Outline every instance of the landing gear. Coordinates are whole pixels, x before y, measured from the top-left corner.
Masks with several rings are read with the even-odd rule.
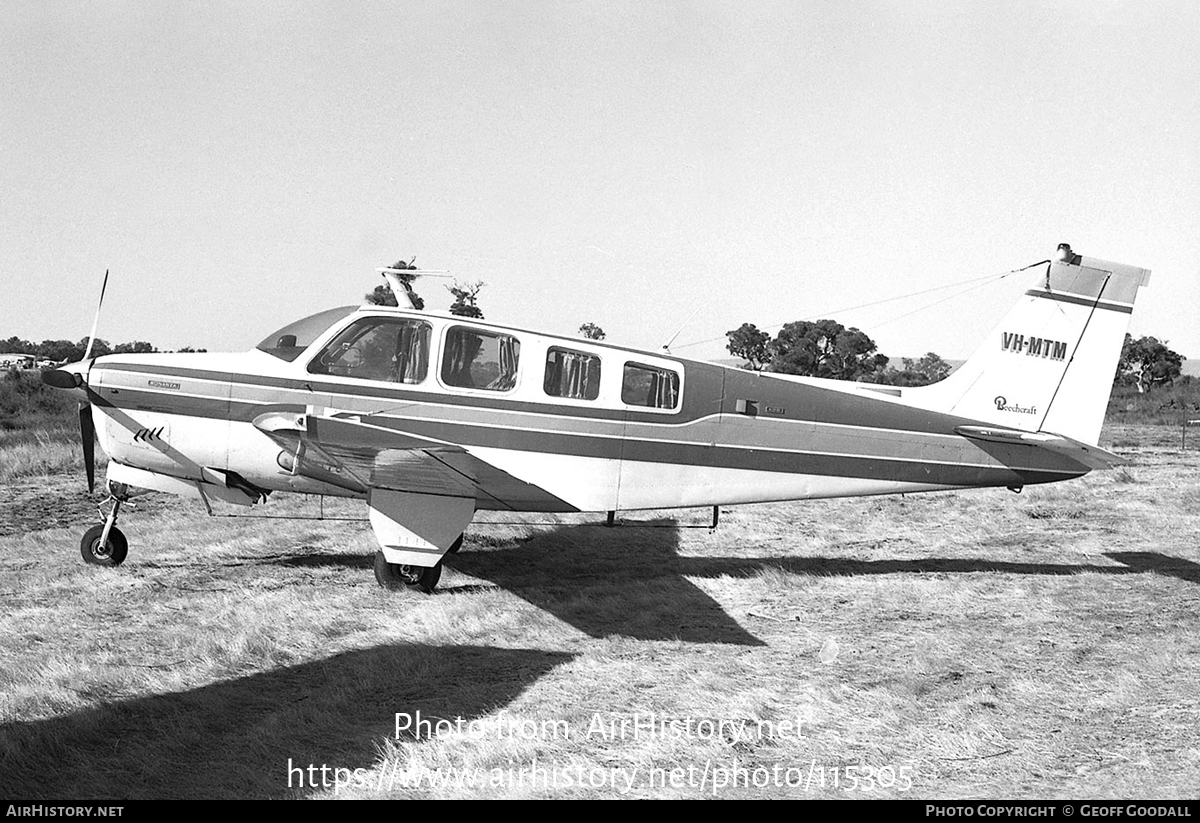
[[[111,508],[106,516],[101,505],[100,512],[104,518],[104,522],[87,530],[82,537],[80,545],[81,555],[86,564],[113,567],[120,565],[126,558],[128,551],[128,544],[125,535],[115,525],[120,507],[129,494],[127,488],[119,483],[109,486]]]
[[[374,571],[377,582],[383,587],[390,590],[401,590],[407,588],[416,588],[426,593],[432,593],[440,580],[442,565],[441,560],[433,567],[421,567],[412,565],[388,563],[382,551],[377,551],[374,561]]]
[[[128,544],[123,532],[114,526],[108,528],[107,540],[103,537],[107,524],[99,524],[87,530],[82,537],[80,547],[83,560],[87,563],[95,565],[112,567],[120,565],[126,558],[128,550]]]
[[[457,554],[463,544],[465,533],[459,535],[459,536],[450,547],[447,551],[447,554]]]

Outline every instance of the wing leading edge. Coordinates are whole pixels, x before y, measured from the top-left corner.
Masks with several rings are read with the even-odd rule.
[[[378,489],[414,494],[473,498],[476,508],[573,512],[578,509],[534,484],[526,482],[476,456],[460,445],[415,435],[394,427],[391,420],[371,417],[318,415],[290,412],[270,412],[257,416],[252,423],[292,455],[292,472],[363,494]]]

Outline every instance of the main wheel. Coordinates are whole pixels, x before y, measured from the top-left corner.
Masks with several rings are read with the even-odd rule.
[[[447,554],[457,554],[463,544],[465,536],[465,532],[458,537],[447,551]]]
[[[422,567],[404,564],[394,564],[387,561],[382,551],[377,551],[374,561],[374,571],[377,582],[383,587],[390,590],[399,590],[407,588],[416,588],[426,593],[433,593],[440,579],[443,564],[439,561],[434,567]]]
[[[101,546],[101,537],[105,527],[101,524],[88,529],[82,537],[80,546],[82,558],[86,563],[103,566],[118,566],[125,560],[128,550],[127,539],[117,527],[113,526],[109,531],[107,542]]]

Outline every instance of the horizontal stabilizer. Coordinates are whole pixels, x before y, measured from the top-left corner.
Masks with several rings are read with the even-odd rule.
[[[1069,458],[1091,469],[1109,469],[1119,465],[1127,465],[1129,461],[1103,449],[1060,435],[1042,432],[1031,432],[995,427],[970,426],[964,425],[955,428],[955,432],[968,439],[998,443],[1022,445],[1054,452]]]

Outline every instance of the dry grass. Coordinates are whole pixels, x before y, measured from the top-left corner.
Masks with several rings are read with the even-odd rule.
[[[706,522],[703,511],[644,516],[654,528],[605,529],[577,518],[531,518],[559,525],[475,525],[433,597],[382,592],[370,573],[373,539],[363,524],[208,519],[189,502],[149,502],[123,519],[132,555],[119,570],[83,566],[76,547],[82,524],[0,536],[0,597],[6,617],[0,643],[0,779],[8,795],[26,797],[891,797],[1194,798],[1199,774],[1200,666],[1200,451],[1181,452],[1156,430],[1110,432],[1134,465],[1057,486],[991,491],[740,507],[724,510],[718,531],[675,526]],[[430,740],[393,732],[397,713],[477,723]],[[694,724],[650,733],[628,727],[635,714]],[[346,770],[325,772],[361,785],[311,787],[321,765]],[[46,493],[65,500],[81,479],[46,479]],[[405,785],[421,769],[436,770],[447,786]],[[308,502],[274,501],[266,513],[299,512]],[[835,661],[822,664],[818,653],[830,638],[839,646]],[[878,775],[909,789],[865,784]]]
[[[82,472],[84,467],[78,432],[62,430],[44,431],[39,430],[19,433],[0,432],[0,484],[24,478],[69,472]],[[97,445],[96,458],[98,476],[102,476],[102,470],[108,459]]]

